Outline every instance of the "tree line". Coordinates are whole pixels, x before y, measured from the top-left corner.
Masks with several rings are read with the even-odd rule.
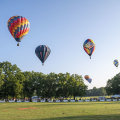
[[[28,71],[23,72],[14,64],[13,66],[10,62],[6,61],[7,62],[1,62],[0,65],[0,99],[3,98],[3,99],[14,98],[26,98],[24,97],[30,98],[34,95],[41,96],[39,97],[46,98],[53,98],[66,97],[73,97],[78,96],[82,97],[83,96],[103,96],[107,95],[120,94],[120,73],[119,73],[112,78],[107,81],[106,87],[103,87],[99,88],[93,87],[93,89],[87,90],[87,86],[84,83],[83,79],[81,75],[66,73],[60,73],[58,74],[54,73],[44,74],[40,72]]]
[[[93,87],[93,89],[90,89],[86,91],[86,96],[101,96],[112,95],[119,94],[120,96],[120,73],[116,74],[113,78],[110,79],[109,78],[105,87],[101,87],[99,88]]]
[[[107,95],[106,88],[105,87],[101,87],[99,88],[93,87],[93,88],[86,91],[86,96],[106,96]]]
[[[120,73],[117,74],[112,78],[107,81],[106,90],[108,95],[110,95],[119,94],[120,96]]]
[[[14,64],[13,66],[10,62],[6,61],[7,62],[1,62],[0,65],[0,98],[8,99],[9,98],[23,98],[28,97],[26,98],[31,98],[34,94],[43,98],[49,98],[70,97],[74,97],[75,100],[75,96],[83,96],[86,94],[87,86],[84,84],[82,76],[76,74],[64,73],[66,74],[61,73],[57,74],[54,73],[44,74],[40,72],[36,72],[32,71],[32,72],[27,71],[23,72]]]

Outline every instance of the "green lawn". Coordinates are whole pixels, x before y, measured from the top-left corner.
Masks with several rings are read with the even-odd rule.
[[[120,102],[85,102],[83,103],[0,103],[0,120],[120,120]]]

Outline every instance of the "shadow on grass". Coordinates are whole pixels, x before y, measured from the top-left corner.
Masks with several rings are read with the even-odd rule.
[[[40,119],[30,119],[33,120],[120,120],[120,115],[116,114],[112,115],[93,115],[79,116],[75,116],[61,117],[52,118]]]

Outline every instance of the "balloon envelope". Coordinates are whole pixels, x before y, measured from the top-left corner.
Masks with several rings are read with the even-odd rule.
[[[20,16],[15,16],[11,17],[8,21],[7,26],[8,24],[8,28],[10,32],[14,39],[18,42],[20,42],[23,37],[28,33],[30,28],[30,24],[28,20],[24,17]]]
[[[87,80],[90,78],[89,75],[85,75],[84,78]]]
[[[117,59],[116,58],[113,62],[113,63],[117,68],[119,65],[119,63]]]
[[[92,81],[92,79],[90,78],[87,80],[90,84]]]
[[[84,77],[90,84],[92,81],[92,79],[88,76],[90,75],[85,75]]]
[[[45,45],[42,45],[38,46],[35,50],[35,52],[37,56],[40,60],[42,63],[43,65],[45,61],[48,57],[50,55],[51,51],[49,47]]]
[[[90,57],[91,59],[91,56],[93,53],[95,49],[95,45],[93,41],[94,40],[88,39],[84,42],[83,47],[85,51]]]

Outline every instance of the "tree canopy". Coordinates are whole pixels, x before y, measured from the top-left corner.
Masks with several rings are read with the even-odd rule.
[[[116,94],[120,94],[120,73],[119,73],[116,75],[111,79],[110,79],[107,81],[106,90],[108,94],[109,95]]]
[[[70,73],[60,73],[58,74],[54,73],[44,74],[40,72],[28,71],[22,72],[15,64],[13,65],[9,62],[8,61],[0,63],[0,98],[4,98],[7,99],[11,97],[12,98],[23,98],[27,97],[30,98],[35,94],[43,98],[50,98],[55,97],[53,98],[64,97],[74,97],[75,100],[75,96],[81,96],[85,95],[87,88],[87,87],[84,83],[82,76],[75,74],[70,75]]]

